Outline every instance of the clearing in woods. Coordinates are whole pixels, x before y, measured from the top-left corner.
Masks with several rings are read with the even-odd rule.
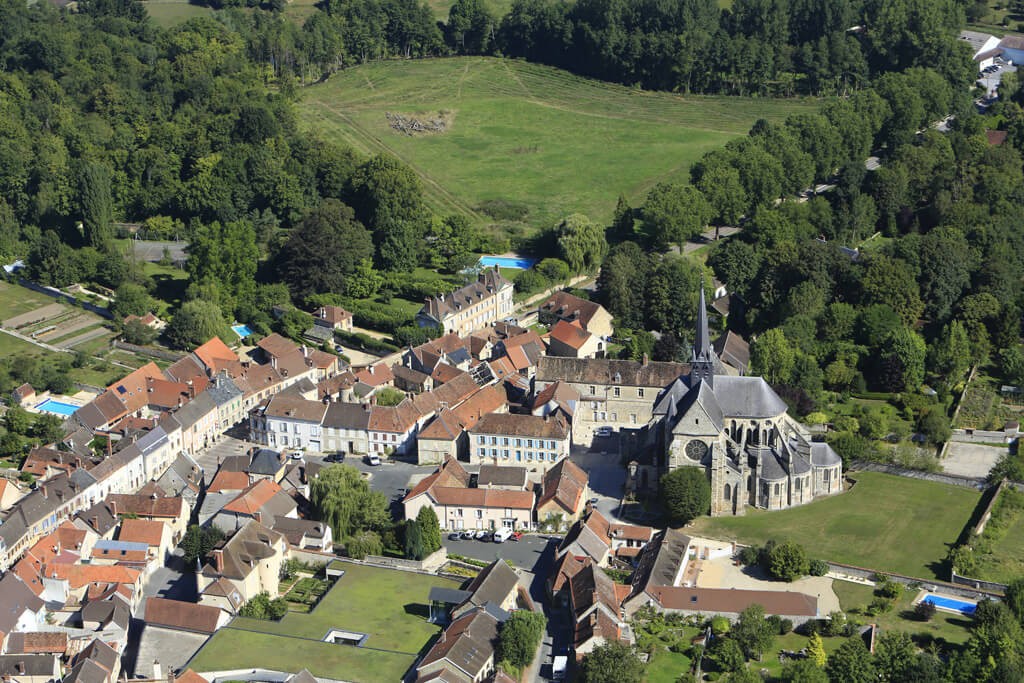
[[[338,73],[325,82],[305,89],[297,111],[304,125],[320,132],[325,139],[341,138],[366,153],[391,153],[410,165],[423,179],[428,201],[437,212],[463,212],[483,222],[489,221],[480,205],[511,206],[526,233],[554,223],[569,213],[582,212],[597,220],[609,220],[620,192],[636,206],[656,182],[688,180],[689,166],[707,152],[744,133],[760,118],[778,121],[793,113],[811,111],[820,105],[816,100],[687,96],[647,91],[586,79],[552,67],[496,58],[458,57],[370,63]],[[443,114],[452,122],[445,132],[408,135],[389,126],[388,113],[426,119]]]

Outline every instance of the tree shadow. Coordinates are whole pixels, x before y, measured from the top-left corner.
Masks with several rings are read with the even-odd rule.
[[[417,616],[421,617],[425,620],[429,618],[429,608],[427,605],[420,603],[409,603],[403,606],[405,613],[413,616]]]

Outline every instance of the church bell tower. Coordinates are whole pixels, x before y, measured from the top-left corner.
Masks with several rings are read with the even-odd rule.
[[[694,387],[698,381],[704,381],[712,390],[716,363],[715,351],[711,347],[703,279],[700,286],[696,328],[696,337],[692,352],[690,378],[690,386]]]

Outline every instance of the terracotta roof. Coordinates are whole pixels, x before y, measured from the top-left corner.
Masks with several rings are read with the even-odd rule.
[[[209,683],[207,680],[195,672],[190,667],[173,679],[175,683]]]
[[[356,379],[370,386],[375,387],[385,385],[394,381],[394,375],[390,367],[385,363],[381,362],[359,370],[355,374]]]
[[[191,355],[186,355],[169,366],[165,373],[168,378],[174,381],[181,382],[193,381],[207,377],[206,372],[199,361]]]
[[[335,355],[319,349],[311,349],[309,352],[309,360],[311,360],[314,366],[319,369],[328,369],[335,366],[339,363],[339,357]]]
[[[142,543],[152,547],[157,547],[161,544],[165,527],[164,522],[138,519],[123,519],[118,534],[118,540],[122,541]]]
[[[553,501],[565,510],[568,514],[572,515],[578,512],[584,502],[583,497],[589,481],[588,474],[567,458],[564,458],[545,473],[543,480],[542,493],[537,505],[538,509],[549,502]]]
[[[559,319],[559,321],[552,329],[550,333],[550,338],[574,349],[579,350],[594,336],[577,325]]]
[[[516,348],[532,343],[543,346],[543,342],[539,334],[533,330],[528,329],[521,333],[507,338],[502,341],[503,347],[508,351],[509,349]]]
[[[332,325],[338,325],[353,317],[352,313],[339,306],[327,305],[320,308],[313,312],[313,317],[329,323]]]
[[[994,146],[999,146],[1005,143],[1008,136],[1008,131],[992,130],[986,130],[985,133],[988,144]]]
[[[522,491],[435,486],[430,489],[429,495],[439,504],[472,507],[501,508],[508,508],[522,510],[532,510],[534,505],[534,494],[529,491]]]
[[[165,628],[203,633],[212,633],[217,630],[218,623],[223,613],[219,608],[157,597],[151,597],[146,600],[145,611],[145,621],[147,625],[153,625]]]
[[[559,291],[554,294],[545,302],[538,307],[538,311],[542,311],[556,316],[560,319],[569,321],[579,320],[585,329],[591,320],[602,308],[599,304],[576,296],[564,291]]]
[[[235,370],[240,364],[240,360],[236,353],[229,348],[219,337],[213,337],[209,341],[195,349],[193,353],[206,367],[213,376],[223,370]]]
[[[66,632],[60,631],[58,632],[16,632],[9,635],[6,648],[6,654],[39,654],[43,653],[64,654],[68,646],[68,636]]]
[[[553,576],[551,589],[553,593],[559,592],[568,582],[570,578],[574,576],[592,561],[589,556],[582,556],[578,557],[570,553],[565,553],[556,563],[551,575]]]
[[[459,369],[446,363],[441,362],[436,365],[431,373],[431,377],[436,383],[444,384],[452,381],[462,375],[469,375],[464,371]]]
[[[112,494],[107,497],[108,505],[113,509],[116,505],[116,514],[134,514],[141,517],[159,517],[176,518],[182,514],[184,502],[181,498],[161,497],[154,498],[145,496],[126,494]]]
[[[275,358],[279,358],[295,352],[299,350],[298,345],[277,333],[272,333],[258,342],[257,346],[269,356]]]
[[[298,420],[320,424],[327,409],[326,405],[320,401],[313,401],[289,394],[277,394],[271,398],[263,412],[265,416]]]
[[[404,399],[398,406],[383,406],[375,405],[371,406],[368,429],[372,431],[398,433],[405,433],[412,429],[418,421],[420,414],[409,399]]]
[[[535,408],[545,405],[554,401],[571,415],[573,411],[570,402],[579,401],[581,397],[579,392],[570,385],[561,381],[555,381],[547,386],[539,393],[535,397],[533,403]]]
[[[646,590],[660,605],[667,609],[698,611],[710,614],[719,613],[738,613],[753,604],[760,604],[768,615],[800,616],[817,617],[817,598],[806,594],[788,591],[765,591],[734,589],[697,588],[656,586]]]
[[[418,432],[417,437],[418,441],[432,440],[451,441],[457,438],[465,428],[464,424],[453,411],[446,409],[437,414],[423,429]]]
[[[207,490],[217,493],[227,491],[241,491],[249,486],[249,477],[247,472],[243,471],[228,471],[221,469],[217,474]]]
[[[563,416],[547,417],[506,413],[491,413],[482,417],[472,430],[474,434],[487,434],[549,439],[566,439],[569,435],[569,427]]]
[[[506,405],[507,399],[504,389],[498,385],[489,385],[478,390],[453,410],[463,424],[470,430],[482,416],[493,413]]]
[[[164,379],[164,375],[160,369],[153,361],[130,373],[117,382],[111,384],[108,388],[124,405],[128,412],[134,412],[147,405],[148,400],[147,385],[147,379]]]
[[[71,452],[59,451],[55,449],[43,447],[36,447],[31,450],[22,465],[21,471],[30,473],[37,477],[44,477],[48,468],[63,470],[70,473],[79,467],[90,469],[93,465],[92,460],[84,459]]]
[[[225,511],[252,516],[258,512],[278,493],[284,492],[282,488],[274,482],[268,479],[260,479],[243,491],[233,500],[223,507]]]
[[[490,464],[485,464],[480,467],[477,480],[477,487],[498,486],[513,486],[519,488],[525,488],[527,481],[527,470],[525,467],[507,466],[501,466]]]
[[[22,400],[27,397],[35,394],[34,388],[28,383],[24,383],[16,388],[12,393],[16,400]]]
[[[190,388],[188,384],[180,382],[173,382],[165,379],[147,378],[147,390],[146,405],[169,409],[178,407],[191,399]]]
[[[579,572],[569,578],[569,587],[572,609],[577,618],[595,604],[602,606],[612,614],[618,615],[621,603],[615,582],[599,567],[594,562],[586,564]],[[624,595],[628,595],[628,587],[624,586],[627,590]]]
[[[419,481],[404,498],[403,502],[408,501],[426,492],[434,485],[450,487],[454,486],[469,487],[470,476],[456,459],[449,457],[430,475]]]
[[[140,574],[139,570],[117,565],[71,565],[60,564],[45,568],[49,577],[67,580],[71,589],[75,590],[89,584],[135,584]]]

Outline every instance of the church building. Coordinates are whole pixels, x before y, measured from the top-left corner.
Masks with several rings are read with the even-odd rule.
[[[708,472],[712,491],[711,515],[742,515],[747,507],[776,510],[802,505],[821,497],[842,492],[841,459],[827,443],[812,441],[805,427],[787,414],[787,405],[762,377],[728,375],[710,342],[704,293],[701,287],[696,336],[689,373],[681,376],[665,389],[656,402],[650,426],[659,435],[660,461],[663,473],[681,467],[702,467]]]

